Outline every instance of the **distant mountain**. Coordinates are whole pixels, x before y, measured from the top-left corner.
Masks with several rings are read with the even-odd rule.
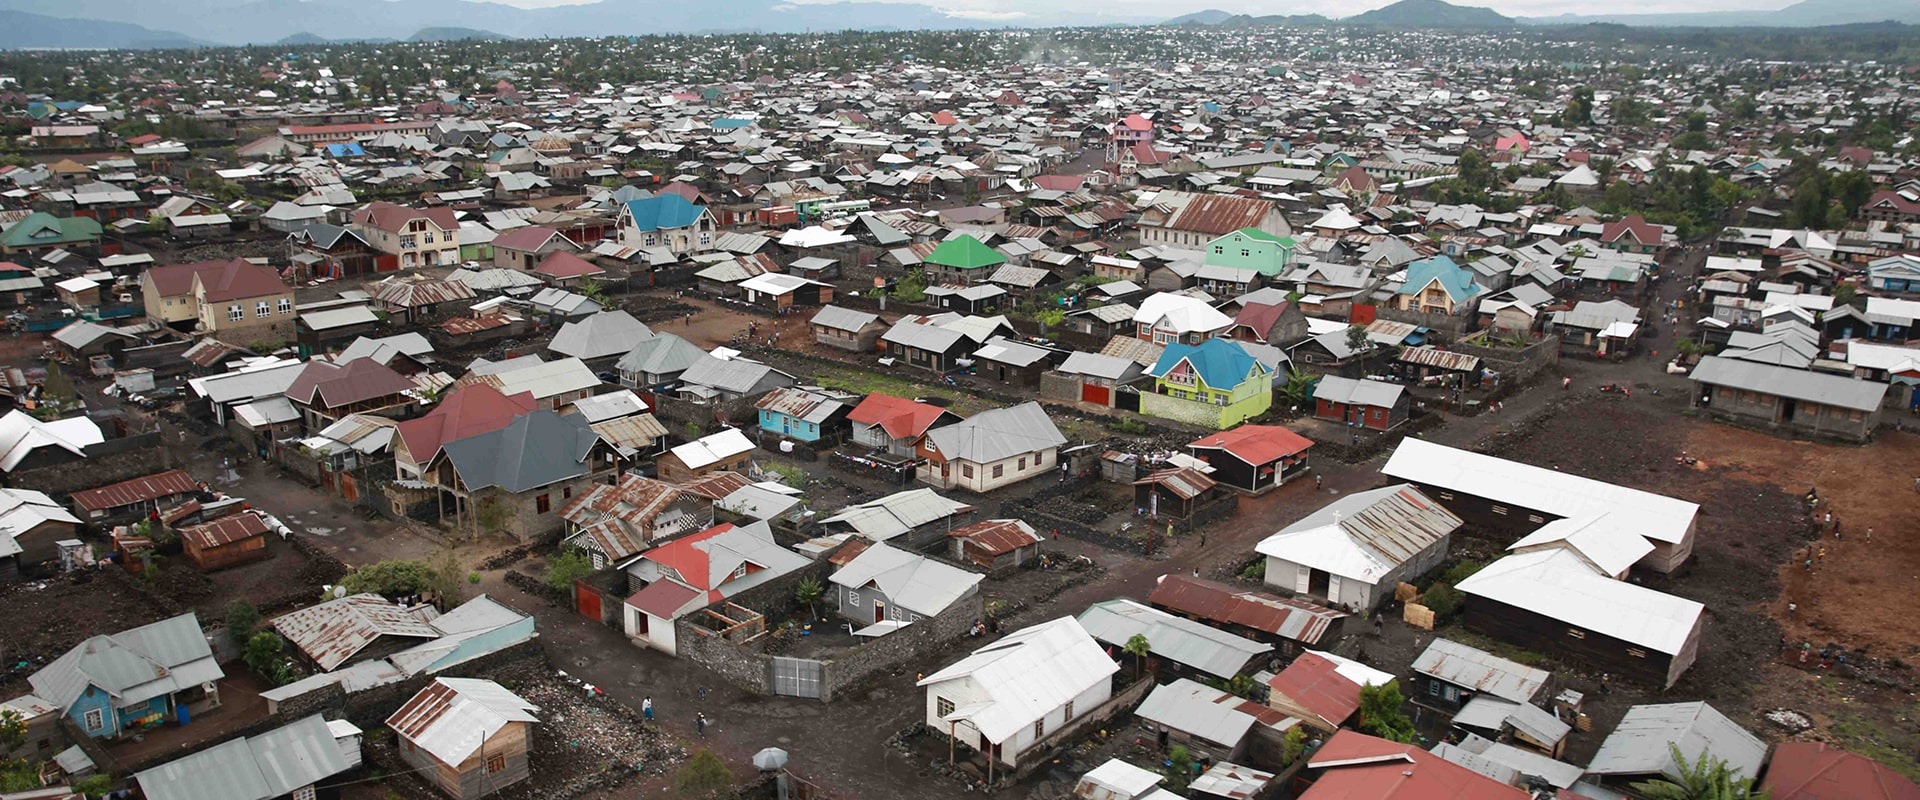
[[[1776,10],[1759,10],[1649,14],[1567,15],[1519,19],[1519,23],[1531,25],[1573,25],[1593,23],[1611,23],[1642,27],[1823,27],[1892,21],[1920,25],[1920,0],[1802,0],[1798,3]]]
[[[52,16],[9,10],[0,10],[0,49],[143,49],[193,47],[205,44],[178,32],[151,29],[140,25],[97,19]]]
[[[1161,24],[1168,26],[1200,25],[1205,26],[1215,26],[1237,16],[1244,16],[1216,9],[1202,10],[1168,20]]]
[[[1497,28],[1513,26],[1514,20],[1489,8],[1453,5],[1442,0],[1402,0],[1391,5],[1338,20],[1338,24],[1379,27],[1433,29],[1438,28]]]
[[[483,40],[492,41],[513,38],[488,31],[461,27],[431,27],[422,29],[414,34],[409,40],[417,42]]]
[[[331,40],[306,32],[301,32],[284,37],[274,43],[281,45],[314,45],[327,44]]]

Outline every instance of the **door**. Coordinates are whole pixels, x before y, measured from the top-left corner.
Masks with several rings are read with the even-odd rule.
[[[339,473],[339,486],[341,497],[350,502],[357,502],[359,495],[356,481],[352,473]]]
[[[574,591],[577,612],[584,617],[598,621],[602,619],[602,602],[599,594],[589,590],[583,586],[576,584]]]
[[[1300,566],[1296,565],[1296,570],[1294,578],[1294,592],[1301,594],[1307,594],[1310,590],[1310,584],[1312,573],[1311,569],[1304,566]]]
[[[1081,401],[1102,406],[1109,406],[1110,391],[1109,387],[1088,383],[1082,383]]]
[[[873,622],[877,624],[886,620],[886,606],[884,602],[876,598],[873,605],[874,613]]]
[[[1341,596],[1342,582],[1341,576],[1330,574],[1327,583],[1327,598],[1330,604],[1339,604],[1342,600]]]

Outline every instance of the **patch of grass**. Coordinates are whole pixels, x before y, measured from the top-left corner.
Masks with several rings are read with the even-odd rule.
[[[942,398],[957,413],[966,416],[991,407],[986,401],[950,387],[938,387],[913,380],[906,376],[846,367],[823,367],[812,374],[813,381],[823,387],[861,394],[882,393],[910,399],[925,397]]]
[[[1547,656],[1472,632],[1461,625],[1456,625],[1444,631],[1441,635],[1458,642],[1528,666],[1540,666],[1549,660]]]

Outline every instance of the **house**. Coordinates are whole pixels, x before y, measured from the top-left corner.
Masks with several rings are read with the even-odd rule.
[[[975,375],[1004,384],[1037,388],[1043,374],[1059,356],[1059,351],[995,335],[972,353],[972,369]]]
[[[1276,237],[1288,237],[1292,231],[1280,209],[1272,202],[1262,199],[1223,194],[1201,194],[1163,190],[1153,195],[1151,207],[1140,216],[1139,235],[1143,246],[1166,245],[1198,249],[1223,236],[1251,228]]]
[[[579,245],[568,238],[555,228],[537,225],[525,225],[498,234],[492,241],[492,262],[497,268],[531,271],[550,254],[558,252],[575,253],[580,250]]]
[[[1273,647],[1124,598],[1094,603],[1077,618],[1083,628],[1097,640],[1114,649],[1123,649],[1134,635],[1145,636],[1149,643],[1151,656],[1157,661],[1155,675],[1167,673],[1203,680],[1226,681],[1264,669]]]
[[[936,427],[960,422],[963,418],[943,407],[917,400],[908,400],[880,393],[871,393],[848,413],[852,443],[900,457],[913,456],[918,452],[928,431]]]
[[[615,448],[593,431],[585,417],[541,409],[516,417],[502,428],[444,443],[445,466],[432,475],[437,488],[454,496],[456,511],[478,525],[478,517],[491,517],[488,527],[527,541],[562,530],[564,521],[555,512],[576,494],[619,473],[623,459]]]
[[[1266,557],[1265,582],[1300,594],[1322,599],[1332,605],[1367,611],[1391,597],[1398,582],[1410,582],[1439,565],[1446,557],[1451,536],[1464,521],[1407,483],[1348,494],[1260,542],[1255,551]]]
[[[962,367],[961,361],[965,360],[984,343],[996,336],[1019,337],[1018,333],[1004,316],[982,317],[945,312],[939,315],[906,317],[899,320],[881,337],[891,359],[938,373],[950,372]],[[891,366],[895,362],[883,360],[883,365]]]
[[[1716,417],[1798,435],[1822,436],[1857,442],[1868,442],[1881,421],[1883,401],[1890,387],[1886,383],[1720,356],[1704,357],[1689,376],[1697,388],[1691,393],[1692,405]]]
[[[631,585],[641,586],[624,603],[623,623],[626,634],[637,643],[676,656],[679,637],[677,622],[687,615],[794,572],[810,563],[808,559],[777,544],[766,522],[757,522],[743,526],[724,523],[668,542],[648,551],[625,569]]]
[[[295,264],[304,266],[307,275],[316,278],[342,279],[374,274],[377,270],[378,251],[360,232],[353,228],[325,223],[315,223],[293,232],[288,237],[291,259]]]
[[[183,528],[178,533],[185,554],[201,571],[210,571],[270,557],[265,536],[268,528],[264,520],[254,511],[242,511],[201,524]]]
[[[1677,703],[1636,705],[1628,709],[1624,717],[1602,743],[1587,766],[1587,775],[1598,778],[1603,787],[1624,788],[1636,782],[1666,778],[1677,780],[1702,754],[1726,763],[1734,779],[1759,777],[1767,754],[1767,744],[1703,701]]]
[[[1073,789],[1073,796],[1101,800],[1175,800],[1178,796],[1156,787],[1166,778],[1161,773],[1138,767],[1114,757],[1084,774]]]
[[[1140,411],[1145,414],[1223,429],[1231,428],[1264,413],[1271,407],[1273,370],[1252,357],[1239,342],[1215,338],[1193,345],[1176,342],[1169,343],[1147,373],[1155,378],[1154,393],[1142,393]]]
[[[830,575],[835,610],[841,617],[861,627],[890,625],[893,629],[951,612],[964,616],[968,621],[981,619],[984,611],[978,586],[984,576],[898,548],[884,542],[870,544]],[[875,635],[883,634],[889,629],[882,626]]]
[[[1583,782],[1584,770],[1580,767],[1557,760],[1536,750],[1492,740],[1467,730],[1453,742],[1444,741],[1430,749],[1434,755],[1505,784],[1526,787],[1534,778],[1545,784],[1545,791],[1569,790],[1558,796],[1588,797],[1598,792],[1592,784]],[[1551,714],[1534,706],[1523,706],[1538,713],[1544,720],[1560,726],[1566,726]]]
[[[1238,341],[1284,347],[1305,339],[1310,334],[1310,327],[1306,316],[1296,303],[1283,301],[1278,303],[1246,303],[1241,306],[1231,324],[1220,336]]]
[[[1140,303],[1134,314],[1135,334],[1141,340],[1161,345],[1177,343],[1196,345],[1224,331],[1233,324],[1233,320],[1199,298],[1186,295],[1162,292],[1148,297]]]
[[[286,398],[308,431],[317,431],[350,414],[360,413],[398,418],[408,415],[419,402],[416,394],[420,388],[412,379],[370,357],[360,357],[342,364],[319,360],[310,361],[285,391]]]
[[[802,442],[813,443],[838,440],[846,416],[852,408],[837,398],[814,391],[792,387],[783,387],[768,392],[755,403],[759,428],[763,431]]]
[[[1268,706],[1300,720],[1315,730],[1330,733],[1338,730],[1356,715],[1360,706],[1362,687],[1383,686],[1395,680],[1393,676],[1353,660],[1324,652],[1308,650],[1298,657],[1288,667],[1268,680]]]
[[[975,507],[940,496],[931,489],[922,488],[897,492],[875,500],[846,506],[820,522],[821,529],[831,535],[849,533],[874,542],[898,541],[919,550],[940,540],[946,532],[953,530],[953,519],[961,514],[974,511]]]
[[[1920,257],[1907,254],[1899,254],[1870,261],[1867,268],[1869,288],[1875,292],[1901,294],[1920,293]]]
[[[1191,454],[1211,467],[1210,477],[1221,484],[1242,492],[1257,495],[1283,485],[1291,478],[1309,470],[1307,450],[1313,446],[1312,441],[1282,426],[1242,424],[1229,430],[1207,436],[1187,444]]]
[[[427,414],[417,418],[403,421],[397,425],[394,452],[397,478],[417,479],[434,464],[444,443],[500,429],[517,417],[533,411],[539,406],[530,391],[508,396],[489,384],[470,384],[449,389]]]
[[[1425,800],[1429,798],[1472,798],[1476,800],[1533,800],[1533,794],[1427,752],[1416,745],[1398,743],[1349,730],[1338,731],[1308,757],[1307,774],[1313,783],[1297,796],[1300,800]]]
[[[1669,233],[1661,227],[1648,222],[1639,215],[1630,215],[1619,220],[1606,223],[1602,226],[1600,242],[1609,249],[1625,253],[1648,254],[1659,254],[1671,242]]]
[[[1631,348],[1633,338],[1637,334],[1641,313],[1639,309],[1617,299],[1610,299],[1605,301],[1576,301],[1572,308],[1552,312],[1553,329],[1561,335],[1563,346],[1570,345],[1591,349],[1601,356],[1623,353]]]
[[[296,610],[274,618],[269,623],[301,657],[322,672],[332,672],[350,664],[381,659],[443,635],[433,624],[436,613],[430,605],[409,606],[391,602],[377,594],[361,593],[338,598]]]
[[[377,271],[455,265],[460,262],[459,224],[452,209],[444,206],[419,209],[386,202],[375,202],[354,212],[351,223],[361,237],[383,255],[376,259]]]
[[[1515,705],[1531,703],[1551,677],[1546,671],[1520,664],[1445,638],[1436,638],[1415,659],[1412,665],[1415,681],[1408,696],[1415,702],[1453,713],[1482,695]]]
[[[202,489],[185,471],[175,469],[74,493],[69,497],[74,510],[87,521],[97,524],[104,524],[108,521],[146,515],[164,507],[169,507]]]
[[[1291,264],[1298,244],[1291,236],[1273,234],[1256,228],[1249,227],[1231,232],[1209,242],[1204,247],[1204,264],[1253,271],[1270,278],[1281,275]]]
[[[530,777],[529,756],[538,707],[489,680],[441,677],[412,697],[388,718],[385,724],[396,733],[398,756],[435,787],[454,800],[472,800],[492,794]]]
[[[1283,654],[1294,655],[1337,639],[1347,614],[1300,600],[1232,588],[1195,578],[1172,574],[1160,577],[1147,601],[1155,607],[1275,645]]]
[[[441,313],[441,309],[459,309],[469,307],[476,298],[476,293],[468,284],[458,281],[432,278],[417,274],[405,278],[391,277],[369,287],[374,290],[373,300],[390,315],[397,315],[407,324],[429,320]]]
[[[32,575],[39,564],[59,559],[63,549],[60,542],[76,539],[81,521],[46,494],[26,489],[0,488],[0,581],[9,581]]]
[[[1046,539],[1027,523],[1017,519],[996,519],[973,523],[948,532],[947,537],[951,545],[949,556],[952,560],[973,565],[991,574],[998,574],[1016,568],[1038,557],[1040,545]]]
[[[582,285],[606,275],[606,270],[597,265],[569,252],[555,252],[545,255],[530,273],[545,283],[556,287]]]
[[[1396,292],[1395,308],[1405,311],[1442,315],[1473,314],[1478,297],[1487,293],[1487,288],[1474,281],[1474,272],[1460,265],[1447,255],[1437,255],[1410,263],[1406,270],[1407,278]]]
[[[237,258],[224,261],[211,261],[161,266],[148,269],[141,277],[142,296],[147,318],[180,330],[200,330],[233,342],[289,341],[295,336],[293,290],[271,269]]]
[[[608,363],[629,353],[642,342],[654,336],[654,332],[623,309],[601,311],[580,319],[571,320],[563,324],[548,344],[547,350],[557,356],[577,358],[591,367]]]
[[[710,527],[713,523],[714,511],[711,504],[668,483],[630,473],[621,476],[617,485],[592,485],[561,510],[561,517],[568,523],[563,543],[587,552],[596,570],[621,562],[661,541]]]
[[[1189,678],[1182,677],[1155,688],[1134,712],[1137,718],[1167,733],[1167,743],[1184,746],[1194,758],[1221,762],[1248,759],[1278,765],[1284,764],[1282,749],[1286,732],[1301,722],[1259,702],[1237,696]]]
[[[835,293],[832,284],[793,275],[778,273],[765,273],[745,279],[738,284],[748,304],[782,313],[789,309],[808,306],[817,307],[831,302]]]
[[[1706,609],[1699,603],[1606,575],[1572,548],[1554,547],[1506,556],[1488,565],[1454,587],[1466,596],[1465,625],[1471,630],[1522,647],[1571,659],[1618,676],[1664,688],[1673,685],[1697,658]]]
[[[1759,788],[1777,800],[1821,800],[1825,798],[1856,798],[1860,800],[1913,800],[1920,797],[1920,786],[1891,768],[1867,757],[1841,750],[1824,742],[1808,741],[1789,741],[1773,745]]]
[[[1119,387],[1129,384],[1145,372],[1146,366],[1133,359],[1082,351],[1075,351],[1050,372],[1042,375],[1042,395],[1048,399],[1069,402],[1083,402],[1105,407],[1114,407],[1119,400]],[[1145,346],[1151,346],[1124,337],[1116,341],[1128,341]]]
[[[945,240],[923,258],[922,267],[929,282],[935,284],[955,283],[963,285],[981,283],[1006,261],[1004,256],[972,235],[961,233]]]
[[[194,614],[190,612],[112,635],[93,635],[27,677],[33,694],[54,706],[83,733],[93,739],[124,736],[182,718],[184,711],[219,706],[218,691],[213,686],[225,677]]]
[[[1390,430],[1410,420],[1411,400],[1403,385],[1391,382],[1326,375],[1316,383],[1312,397],[1315,403],[1314,417],[1378,431]]]
[[[672,448],[655,461],[659,479],[675,483],[684,483],[692,479],[718,472],[745,472],[751,463],[755,445],[738,428],[725,428],[717,432]]]
[[[1014,632],[974,651],[971,655],[916,682],[926,690],[925,725],[986,758],[990,769],[1020,767],[1027,752],[1048,753],[1052,743],[1073,730],[1072,722],[1102,705],[1112,696],[1111,678],[1120,668],[1075,619],[1063,617]]]
[[[876,351],[879,338],[887,327],[876,314],[856,311],[833,305],[825,305],[808,321],[816,343],[856,353],[871,353]]]
[[[1698,504],[1546,469],[1410,438],[1403,440],[1381,471],[1389,477],[1410,482],[1477,528],[1517,537],[1531,533],[1554,519],[1591,518],[1599,529],[1621,531],[1646,539],[1653,547],[1636,565],[1662,573],[1674,572],[1691,556]]]
[[[382,319],[369,305],[353,303],[317,309],[298,308],[295,323],[295,338],[302,356],[320,355],[362,336],[370,334],[384,323]]]
[[[678,335],[664,332],[656,332],[649,337],[642,339],[614,364],[622,386],[637,389],[653,389],[676,382],[691,365],[707,357],[707,353]]]
[[[103,230],[100,221],[83,216],[59,217],[43,212],[35,211],[6,227],[0,234],[0,255],[44,253],[57,249],[91,251],[98,250]]]
[[[649,197],[630,200],[622,204],[618,217],[618,241],[623,246],[637,248],[661,247],[677,256],[713,249],[716,223],[713,216],[705,206],[697,205],[678,194],[668,192]]]
[[[105,442],[104,433],[91,417],[77,416],[44,422],[17,408],[0,417],[0,472],[14,473],[87,459],[86,449]]]
[[[339,722],[352,732],[343,738],[334,732],[335,724],[316,714],[257,735],[235,738],[134,774],[132,779],[144,800],[271,800],[316,797],[316,784],[350,770],[360,763],[358,730],[349,723]]]
[[[795,377],[767,364],[738,355],[722,358],[709,354],[689,365],[680,375],[679,394],[688,399],[703,403],[726,402],[747,398],[755,398],[775,389],[794,386],[799,382]]]
[[[931,429],[921,443],[918,454],[928,462],[920,472],[920,479],[939,488],[960,488],[983,493],[1043,474],[1054,467],[1058,449],[1067,442],[1039,403],[1029,402],[1015,406],[993,409],[953,424]]]
[[[1190,530],[1232,511],[1238,500],[1201,469],[1190,467],[1172,467],[1155,471],[1133,481],[1135,505],[1155,520],[1179,524]],[[1202,512],[1211,512],[1203,517]]]

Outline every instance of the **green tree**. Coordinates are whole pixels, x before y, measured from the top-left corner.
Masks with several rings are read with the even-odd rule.
[[[1697,758],[1689,760],[1675,744],[1669,742],[1668,747],[1672,759],[1679,767],[1679,775],[1631,784],[1632,788],[1648,800],[1767,800],[1767,791],[1754,788],[1752,778],[1741,777],[1722,759],[1714,757],[1703,748]]]
[[[1313,388],[1317,381],[1316,377],[1293,368],[1284,375],[1284,381],[1279,390],[1282,396],[1290,405],[1297,406],[1303,405],[1310,399]]]
[[[893,288],[893,296],[902,302],[915,303],[923,302],[925,298],[925,291],[928,287],[928,282],[924,272],[916,270],[905,275],[896,282]]]
[[[1634,208],[1634,187],[1624,180],[1617,180],[1607,187],[1603,195],[1601,204],[1604,211],[1614,214],[1622,214],[1626,213]]]
[[[557,591],[571,593],[576,581],[593,573],[594,569],[590,555],[577,547],[563,546],[560,551],[549,560],[544,582]]]
[[[270,630],[262,630],[248,639],[243,650],[243,661],[261,675],[271,677],[277,673],[280,659],[284,651],[284,641],[278,633]]]
[[[1066,313],[1064,309],[1055,306],[1043,308],[1034,314],[1034,318],[1039,325],[1042,335],[1052,328],[1061,324],[1064,320]]]
[[[710,750],[703,748],[696,751],[684,766],[677,770],[674,776],[674,785],[678,796],[699,800],[703,798],[717,799],[726,795],[733,787],[733,776],[721,759]]]
[[[1187,746],[1175,744],[1169,749],[1166,777],[1170,790],[1177,794],[1183,794],[1193,777],[1193,761]]]
[[[71,784],[71,788],[89,798],[101,798],[113,791],[113,781],[110,775],[103,774],[94,774]]]
[[[582,281],[578,288],[578,294],[603,306],[606,306],[606,295],[604,287],[598,281],[587,279]]]
[[[1360,700],[1361,730],[1366,733],[1396,742],[1411,743],[1416,739],[1416,731],[1412,722],[1405,712],[1405,699],[1395,679],[1383,685],[1362,686]]]
[[[1144,634],[1134,634],[1123,644],[1123,651],[1133,656],[1136,676],[1142,674],[1146,657],[1151,653],[1151,643]]]
[[[0,745],[4,745],[6,750],[10,750],[21,747],[26,741],[28,733],[26,721],[22,714],[12,709],[0,710]]]
[[[1435,614],[1437,620],[1450,617],[1459,610],[1463,600],[1462,594],[1449,583],[1442,581],[1434,584],[1422,597],[1420,602]]]
[[[43,381],[40,398],[39,408],[45,409],[46,413],[54,415],[62,414],[76,403],[79,397],[77,389],[70,378],[66,376],[60,363],[56,361],[49,361],[46,375]]]
[[[1305,724],[1296,724],[1285,731],[1281,747],[1282,764],[1290,765],[1305,754],[1309,740]]]
[[[804,605],[808,608],[810,616],[818,617],[817,604],[824,596],[824,587],[822,583],[816,576],[806,575],[798,582],[795,588],[795,599],[797,603]]]
[[[227,607],[226,622],[227,634],[236,645],[244,645],[253,634],[261,619],[261,615],[255,606],[246,600],[235,600]]]
[[[1349,327],[1346,333],[1346,343],[1350,349],[1357,352],[1369,349],[1370,341],[1365,327],[1357,324]]]

